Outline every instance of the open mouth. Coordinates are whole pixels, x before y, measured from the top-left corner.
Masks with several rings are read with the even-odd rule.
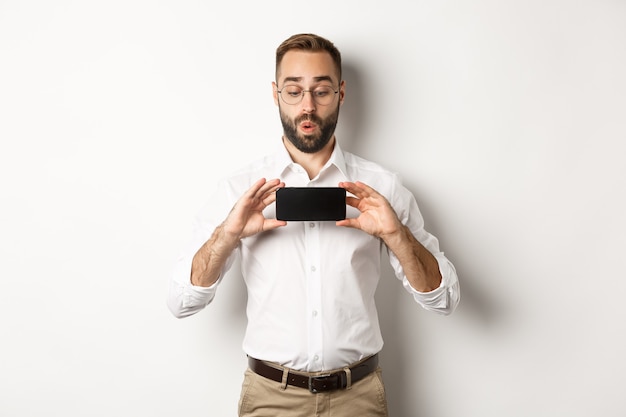
[[[303,132],[308,133],[312,132],[317,128],[317,124],[307,118],[301,122],[300,123],[300,128]]]
[[[300,123],[300,128],[303,132],[308,133],[313,132],[317,127],[317,125],[309,120],[306,120]]]

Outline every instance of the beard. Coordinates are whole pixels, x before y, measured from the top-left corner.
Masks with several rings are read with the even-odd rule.
[[[300,116],[293,120],[289,119],[279,108],[281,122],[283,126],[284,136],[300,151],[306,153],[316,153],[325,147],[333,136],[338,121],[339,109],[338,104],[336,111],[330,115],[325,119],[320,118],[315,114],[307,114]],[[313,134],[303,134],[298,132],[297,127],[300,123],[307,120],[316,124],[318,128],[317,132]]]

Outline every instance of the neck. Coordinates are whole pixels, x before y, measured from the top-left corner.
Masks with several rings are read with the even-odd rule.
[[[299,150],[288,140],[283,137],[283,143],[293,161],[303,167],[306,171],[310,179],[315,178],[319,173],[323,167],[329,160],[335,145],[335,137],[333,136],[326,146],[318,152],[312,153],[306,153]]]

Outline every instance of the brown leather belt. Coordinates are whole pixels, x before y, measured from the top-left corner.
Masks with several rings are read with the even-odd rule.
[[[287,377],[287,384],[298,387],[309,389],[310,392],[315,393],[335,390],[338,389],[345,389],[348,385],[348,376],[345,370],[341,370],[332,373],[312,374],[301,373],[293,371],[289,371]],[[248,356],[248,364],[250,369],[257,374],[266,378],[279,382],[283,382],[283,368],[279,368],[277,364],[273,366],[263,361]],[[350,384],[355,383],[376,370],[378,366],[378,354],[376,354],[350,367]]]

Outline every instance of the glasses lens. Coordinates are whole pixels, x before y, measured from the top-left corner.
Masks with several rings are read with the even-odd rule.
[[[281,95],[283,99],[286,103],[291,105],[299,103],[302,99],[303,95],[303,89],[297,86],[285,86],[281,91]]]
[[[321,86],[314,89],[311,93],[316,103],[320,105],[327,105],[331,103],[334,98],[335,93],[333,89],[329,87],[325,86]]]
[[[304,90],[298,86],[290,85],[292,86],[285,86],[280,92],[281,97],[286,104],[293,105],[300,103],[305,93],[308,92],[312,97],[315,102],[319,105],[327,105],[332,102],[336,93],[330,86],[320,86],[312,90]]]

